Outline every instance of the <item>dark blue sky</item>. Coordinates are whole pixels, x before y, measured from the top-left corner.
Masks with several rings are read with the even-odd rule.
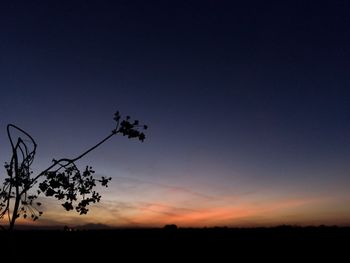
[[[174,221],[184,225],[211,224],[336,223],[349,223],[350,211],[346,206],[349,202],[350,112],[350,48],[350,4],[346,1],[52,1],[12,1],[0,4],[0,27],[1,147],[1,160],[5,161],[9,150],[5,130],[6,124],[12,122],[29,131],[38,140],[39,152],[36,167],[42,167],[54,157],[73,156],[108,133],[113,125],[111,117],[116,109],[146,122],[150,127],[145,144],[118,139],[102,147],[82,162],[92,164],[99,173],[114,177],[112,190],[107,193],[107,201],[116,204],[120,219],[99,220],[113,225],[138,224],[155,225]],[[172,218],[162,217],[175,207],[178,212]],[[237,206],[245,206],[252,214],[237,211]],[[316,210],[305,215],[308,205]],[[213,212],[214,207],[220,207],[223,211]],[[265,217],[266,211],[271,211],[272,217]],[[210,202],[202,196],[210,195]],[[185,213],[189,208],[194,214]]]

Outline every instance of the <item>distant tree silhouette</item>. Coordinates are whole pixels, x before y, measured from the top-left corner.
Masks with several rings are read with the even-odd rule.
[[[168,224],[163,227],[164,230],[173,231],[177,230],[178,228],[176,224]]]
[[[40,210],[41,203],[36,200],[41,195],[49,197],[53,197],[61,201],[64,208],[68,211],[75,209],[81,215],[87,213],[89,205],[100,201],[101,195],[95,189],[97,182],[103,186],[107,187],[111,178],[102,177],[98,179],[94,177],[94,171],[91,166],[86,166],[84,170],[79,170],[76,164],[77,161],[101,145],[114,136],[119,134],[131,139],[135,138],[143,142],[145,138],[145,134],[140,130],[146,130],[148,126],[139,124],[139,120],[132,121],[129,116],[122,118],[118,110],[114,115],[114,119],[116,125],[109,135],[87,150],[75,158],[62,158],[58,160],[53,159],[51,165],[34,176],[31,167],[36,153],[37,145],[35,141],[31,135],[22,129],[12,124],[7,125],[7,133],[12,149],[12,156],[9,162],[4,165],[7,175],[0,191],[0,219],[8,218],[9,225],[8,229],[12,231],[16,221],[19,217],[30,218],[35,221],[44,213]],[[12,136],[13,130],[20,134],[15,142]]]

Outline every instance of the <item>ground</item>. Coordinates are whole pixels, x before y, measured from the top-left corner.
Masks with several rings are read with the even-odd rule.
[[[185,262],[192,258],[196,262],[200,261],[213,262],[235,261],[236,258],[268,260],[276,259],[281,262],[288,260],[303,260],[307,258],[314,260],[319,257],[324,260],[328,258],[334,262],[346,256],[350,242],[350,228],[324,227],[297,228],[293,227],[279,227],[277,228],[259,228],[241,229],[219,228],[195,229],[170,228],[158,229],[131,229],[68,231],[49,230],[17,231],[12,234],[4,232],[0,232],[2,251],[14,256],[17,262],[50,262],[56,260],[89,262],[93,259],[111,262],[148,261],[172,262],[176,261]]]

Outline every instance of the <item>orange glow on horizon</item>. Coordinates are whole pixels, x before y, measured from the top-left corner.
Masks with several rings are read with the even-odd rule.
[[[173,211],[174,207],[170,207],[165,204],[153,204],[145,208],[141,208],[139,214],[133,217],[133,221],[138,222],[141,224],[153,226],[153,225],[160,226],[166,224],[177,224],[180,226],[193,227],[216,226],[222,226],[224,225],[229,226],[242,223],[258,218],[267,213],[272,217],[276,216],[282,209],[291,209],[302,206],[311,202],[313,200],[304,200],[292,200],[285,202],[278,202],[257,207],[253,204],[249,204],[234,206],[211,207],[191,210],[189,209],[183,209],[180,211]]]
[[[349,212],[344,214],[345,208],[341,207],[333,212],[330,208],[335,200],[326,197],[292,198],[275,198],[271,196],[254,194],[243,196],[232,195],[219,198],[215,198],[177,189],[170,189],[167,194],[162,193],[163,201],[159,202],[145,195],[134,200],[126,199],[120,201],[106,200],[99,204],[90,207],[90,211],[87,215],[81,216],[73,212],[62,211],[62,207],[54,200],[49,199],[42,201],[47,205],[43,215],[36,223],[29,220],[19,219],[16,223],[36,226],[45,225],[66,225],[73,226],[91,223],[103,224],[115,227],[161,227],[167,224],[175,224],[181,227],[202,227],[225,226],[231,227],[270,226],[285,224],[307,225],[328,224],[347,224],[350,220]]]

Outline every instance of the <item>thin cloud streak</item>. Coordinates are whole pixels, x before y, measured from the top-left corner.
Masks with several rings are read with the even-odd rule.
[[[183,226],[205,226],[226,225],[230,226],[239,225],[242,220],[266,215],[267,218],[272,217],[277,214],[282,210],[287,209],[285,210],[293,209],[319,201],[315,200],[309,199],[294,199],[296,200],[280,201],[270,204],[258,205],[250,203],[241,204],[233,206],[227,205],[223,205],[220,207],[210,207],[198,209],[186,209],[179,207],[175,208],[161,203],[151,205],[147,207],[140,207],[141,212],[134,219],[135,221],[148,226],[158,226],[165,223],[174,223]]]
[[[178,186],[174,186],[161,183],[148,181],[134,178],[120,177],[113,177],[113,179],[120,180],[128,182],[133,182],[139,185],[141,184],[154,186],[158,188],[163,188],[169,190],[167,191],[172,191],[177,193],[180,192],[187,194],[189,194],[197,197],[206,199],[211,200],[216,200],[217,198],[213,196],[208,195],[195,191],[189,189],[185,187]]]
[[[91,223],[103,224],[118,227],[160,227],[166,224],[176,224],[182,227],[227,226],[246,226],[288,224],[304,224],[312,221],[312,217],[316,214],[320,214],[318,222],[327,223],[333,218],[339,218],[339,212],[322,214],[322,207],[331,205],[338,198],[332,198],[320,196],[298,197],[294,196],[278,196],[268,195],[254,191],[241,194],[228,194],[221,196],[209,196],[184,188],[161,184],[130,178],[119,177],[118,179],[128,184],[119,185],[120,189],[125,187],[129,191],[128,186],[134,187],[135,194],[131,199],[129,195],[102,199],[101,203],[94,204],[87,215],[80,216],[73,212],[64,212],[60,204],[50,198],[41,198],[44,205],[44,217],[38,222],[42,225],[62,225],[66,224],[73,226]],[[344,216],[336,222],[345,222]],[[158,196],[162,197],[160,202]]]

